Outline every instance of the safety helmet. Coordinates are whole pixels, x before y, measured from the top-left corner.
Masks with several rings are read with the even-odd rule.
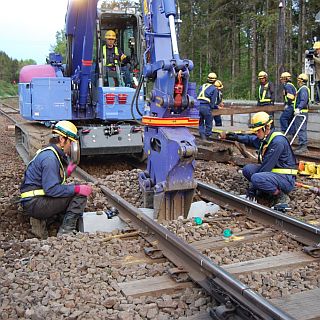
[[[320,49],[320,41],[316,41],[313,46],[313,49],[317,50],[315,49]]]
[[[212,72],[208,74],[207,81],[210,83],[214,83],[216,81],[217,77],[216,73]]]
[[[214,86],[218,88],[219,89],[223,89],[223,85],[221,81],[220,80],[216,80],[214,83]]]
[[[76,141],[80,138],[79,137],[77,134],[77,129],[75,125],[72,122],[68,121],[60,121],[56,123],[53,129],[53,133],[56,133],[64,137],[66,137],[70,139],[72,141]]]
[[[297,78],[297,80],[305,83],[308,82],[308,75],[304,73],[300,74]]]
[[[263,111],[262,111],[254,114],[251,119],[251,124],[249,125],[250,131],[255,132],[264,127],[267,125],[271,124],[273,121],[272,116],[271,116],[267,113]]]
[[[116,40],[116,33],[112,30],[108,30],[105,35],[106,40],[107,39],[111,39]]]
[[[268,74],[264,71],[260,71],[258,75],[258,79],[268,78]]]
[[[280,77],[281,80],[291,80],[291,74],[288,72],[283,72]]]

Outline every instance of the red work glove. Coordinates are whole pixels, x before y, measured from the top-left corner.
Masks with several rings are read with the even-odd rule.
[[[70,177],[70,176],[75,169],[76,169],[77,165],[78,164],[74,164],[73,162],[70,162],[67,167],[67,176]]]
[[[75,193],[83,196],[87,196],[86,197],[90,195],[92,191],[92,187],[89,185],[75,185],[75,188],[74,189]]]

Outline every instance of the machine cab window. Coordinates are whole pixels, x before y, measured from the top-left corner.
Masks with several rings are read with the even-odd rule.
[[[101,66],[100,71],[102,75],[104,86],[113,87],[125,86],[126,87],[135,87],[139,76],[140,63],[139,58],[141,55],[141,48],[139,47],[141,43],[141,29],[139,26],[141,19],[138,15],[112,11],[101,12],[100,19],[100,60]]]

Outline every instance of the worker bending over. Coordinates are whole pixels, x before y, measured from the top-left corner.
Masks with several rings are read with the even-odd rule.
[[[264,112],[258,112],[252,116],[250,129],[255,135],[222,134],[220,138],[225,138],[237,141],[255,147],[258,151],[258,158],[259,164],[249,164],[244,167],[242,172],[244,176],[250,183],[247,192],[248,199],[255,199],[258,192],[263,194],[272,195],[273,205],[288,204],[290,199],[288,193],[294,188],[297,171],[296,159],[292,150],[289,142],[285,136],[280,132],[276,132],[270,127],[273,121],[271,116]]]
[[[77,143],[78,138],[76,125],[68,121],[60,121],[53,127],[53,136],[50,138],[48,146],[38,152],[28,165],[25,172],[23,181],[20,188],[21,194],[21,203],[23,207],[24,214],[34,219],[30,219],[34,234],[41,238],[47,237],[46,221],[62,215],[63,221],[59,229],[58,234],[73,233],[76,229],[78,220],[82,215],[86,206],[87,198],[91,193],[92,189],[90,185],[85,185],[65,184],[67,176],[70,176],[77,166],[71,162],[67,165],[67,173],[64,164],[67,164],[67,157],[71,152],[71,143]]]

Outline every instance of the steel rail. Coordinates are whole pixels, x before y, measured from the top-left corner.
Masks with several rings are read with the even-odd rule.
[[[262,223],[274,226],[276,229],[289,232],[291,237],[304,244],[309,246],[318,245],[320,242],[320,228],[303,222],[283,213],[271,209],[248,200],[222,190],[197,180],[197,189],[199,192],[200,197],[220,205],[226,208],[231,208],[243,213],[254,220],[258,221]]]
[[[139,209],[135,207],[122,198],[117,194],[105,186],[98,184],[96,179],[78,167],[75,172],[84,179],[98,185],[107,197],[110,204],[116,207],[119,211],[119,216],[125,220],[129,220],[142,231],[152,235],[155,240],[156,245],[171,262],[187,271],[192,280],[197,283],[222,304],[220,311],[218,307],[213,313],[217,319],[224,319],[225,314],[231,313],[237,315],[232,319],[272,319],[293,320],[293,318],[273,305],[271,303],[242,283],[220,267],[216,265],[208,258],[161,225],[148,217]],[[221,317],[218,316],[221,312]]]

